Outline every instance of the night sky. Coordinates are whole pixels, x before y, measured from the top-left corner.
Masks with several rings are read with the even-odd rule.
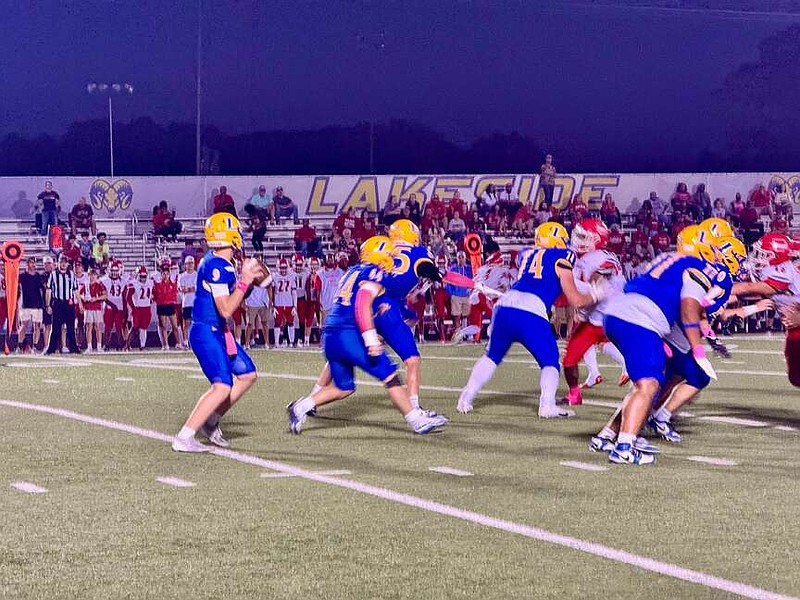
[[[649,151],[660,144],[714,145],[721,143],[722,125],[715,120],[714,93],[727,74],[743,62],[756,60],[760,40],[800,20],[800,16],[769,14],[765,11],[792,11],[792,2],[758,2],[759,14],[741,15],[729,11],[675,10],[658,8],[678,2],[605,2],[615,6],[598,6],[588,2],[455,2],[437,1],[371,2],[235,1],[203,0],[203,37],[204,121],[230,133],[274,129],[305,129],[377,119],[405,118],[430,125],[455,142],[466,142],[493,131],[518,131],[547,139],[558,135],[597,146],[609,141]],[[88,81],[124,81],[135,85],[134,97],[119,99],[115,105],[118,120],[148,115],[161,124],[173,121],[193,122],[197,15],[197,1],[122,0],[37,1],[35,10],[27,2],[2,0],[4,19],[0,24],[0,135],[15,131],[27,135],[62,133],[73,120],[104,117],[104,99],[86,94]],[[754,2],[717,2],[716,7],[749,8]],[[683,2],[689,8],[702,3]]]

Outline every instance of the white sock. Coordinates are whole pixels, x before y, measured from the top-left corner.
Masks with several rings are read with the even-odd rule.
[[[179,345],[183,346],[184,344],[183,332],[179,327],[177,330],[177,338]]]
[[[539,409],[556,409],[556,394],[560,378],[558,369],[551,366],[543,367],[540,374],[540,392]]]
[[[608,426],[604,426],[602,430],[599,432],[598,437],[600,437],[611,440],[615,440],[617,437],[617,432],[616,432]]]
[[[587,381],[594,378],[600,374],[597,358],[596,346],[592,345],[586,352],[583,357],[586,364],[589,372],[588,374]]]
[[[416,395],[410,395],[409,398],[411,404],[414,409],[419,408],[419,396],[415,394]]]
[[[637,436],[634,434],[624,433],[620,432],[618,438],[618,444],[628,444],[633,445],[635,441]]]
[[[414,427],[417,422],[422,418],[424,418],[422,411],[418,408],[413,408],[410,412],[403,416],[405,420],[410,426]]]
[[[467,384],[462,394],[468,395],[471,400],[493,376],[497,366],[491,359],[484,355],[478,360],[474,366]]]
[[[274,338],[275,336],[274,342],[276,346],[278,346],[281,332],[281,328],[279,327],[274,327]]]
[[[602,348],[603,353],[610,357],[614,361],[625,369],[625,363],[624,358],[618,349],[610,342],[606,342]]]
[[[288,325],[288,331],[289,343],[294,346],[295,340],[295,327],[290,325],[289,327]]]
[[[308,395],[312,396],[319,392],[322,388],[323,389],[319,384],[315,383],[310,394]]]
[[[146,344],[147,331],[145,330],[141,330],[140,328],[139,333],[140,348],[145,348]]]
[[[315,408],[315,404],[311,396],[307,396],[296,403],[294,407],[294,411],[296,415],[302,415],[307,413]]]
[[[196,430],[190,428],[186,426],[182,427],[177,436],[178,438],[183,439],[187,439],[195,437]]]
[[[672,412],[666,409],[666,407],[662,407],[657,411],[653,414],[656,420],[666,422],[670,421],[672,417]]]

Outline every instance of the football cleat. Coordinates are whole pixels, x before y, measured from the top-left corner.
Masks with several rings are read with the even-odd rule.
[[[719,341],[718,338],[708,337],[706,339],[714,352],[718,356],[725,359],[730,359],[731,355],[726,345]]]
[[[637,437],[636,441],[634,443],[634,448],[639,451],[646,454],[659,454],[661,451],[659,447],[651,443],[645,438],[641,437]]]
[[[174,437],[172,444],[172,449],[177,452],[196,453],[208,452],[210,448],[198,442],[194,437],[184,438]]]
[[[544,409],[540,407],[538,411],[538,416],[545,419],[556,418],[569,418],[574,416],[575,412],[571,410],[564,409],[560,409],[556,407],[548,408],[544,408]]]
[[[307,414],[297,415],[294,410],[295,404],[303,398],[291,403],[287,406],[287,410],[289,426],[290,431],[295,434],[300,434],[304,423],[307,417]]]
[[[663,421],[657,420],[653,415],[647,418],[647,426],[657,434],[661,436],[665,440],[676,444],[682,440],[682,436],[679,434],[670,421]]]
[[[617,443],[614,448],[609,454],[609,461],[616,464],[630,464],[635,465],[654,464],[657,458],[652,454],[646,454],[638,450],[630,444]]]
[[[448,419],[431,411],[425,411],[422,418],[421,418],[414,424],[413,428],[415,433],[420,435],[428,433],[447,424],[448,423]]]
[[[603,376],[599,374],[595,375],[589,375],[584,383],[580,385],[580,389],[587,389],[595,386],[603,382],[604,380]]]
[[[226,439],[225,439],[219,426],[211,428],[204,424],[199,431],[207,438],[209,442],[216,446],[223,448],[230,448],[230,442]]]
[[[468,397],[465,389],[461,394],[458,400],[457,407],[457,411],[462,414],[467,414],[473,410],[473,398]]]
[[[622,387],[623,386],[627,385],[630,381],[630,377],[627,372],[623,372],[620,376],[620,377],[618,381],[618,386]]]
[[[567,394],[563,397],[559,404],[567,404],[573,406],[582,404],[582,398],[580,386],[569,390]]]
[[[603,437],[598,435],[599,436],[592,436],[589,443],[588,447],[591,452],[604,452],[609,453],[614,449],[615,445],[615,440]]]

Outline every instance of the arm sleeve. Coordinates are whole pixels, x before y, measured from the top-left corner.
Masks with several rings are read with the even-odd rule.
[[[358,328],[361,333],[375,328],[372,315],[372,303],[380,290],[380,285],[368,282],[362,285],[356,294],[355,307],[355,317]]]

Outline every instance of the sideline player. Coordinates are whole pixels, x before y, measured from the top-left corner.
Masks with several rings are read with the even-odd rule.
[[[330,368],[332,382],[313,393],[290,404],[287,408],[290,431],[299,434],[308,414],[321,405],[348,397],[355,391],[354,370],[358,367],[384,383],[388,395],[415,433],[424,434],[448,423],[445,417],[412,406],[407,389],[398,376],[396,366],[386,354],[378,336],[373,318],[373,303],[384,291],[383,282],[386,276],[394,267],[395,246],[387,237],[374,236],[361,245],[361,264],[351,267],[340,282],[323,334],[323,349]]]
[[[146,349],[147,337],[147,332],[152,320],[153,288],[153,281],[148,272],[147,268],[142,265],[137,270],[137,279],[132,280],[129,284],[129,291],[126,297],[131,317],[131,335],[133,335],[133,331],[137,329],[139,340],[139,348],[142,352]]]
[[[195,259],[192,255],[187,255],[184,260],[184,271],[178,276],[178,283],[181,300],[181,310],[183,339],[188,345],[188,332],[192,319],[192,311],[197,284],[197,273],[195,269]]]
[[[123,276],[122,265],[119,261],[115,260],[110,264],[107,276],[102,277],[101,281],[106,289],[106,305],[104,313],[104,344],[105,350],[109,350],[111,336],[115,328],[120,338],[118,349],[129,348],[129,330],[127,326],[127,318],[124,303],[124,295],[127,283]]]
[[[189,332],[191,348],[211,386],[199,399],[187,420],[174,439],[172,445],[173,450],[181,452],[202,452],[210,449],[196,440],[195,435],[199,429],[212,444],[222,447],[230,447],[223,435],[218,422],[256,381],[257,375],[254,363],[231,333],[226,321],[242,302],[251,284],[263,273],[257,261],[251,258],[243,263],[240,281],[236,282],[236,270],[232,262],[234,251],[241,249],[242,241],[238,219],[228,213],[217,213],[206,219],[205,236],[209,250],[200,263],[198,271],[198,282],[193,311],[193,321]]]
[[[273,275],[272,300],[274,325],[274,341],[276,347],[286,347],[294,345],[295,339],[295,329],[294,322],[296,314],[297,298],[297,279],[296,274],[290,271],[289,261],[285,258],[280,258],[277,264],[278,270]],[[287,332],[285,342],[279,343],[285,325]]]
[[[572,306],[580,307],[595,304],[602,299],[604,292],[596,282],[590,285],[590,293],[582,294],[576,288],[573,273],[575,254],[567,249],[568,235],[566,229],[558,223],[547,222],[538,226],[534,235],[534,248],[527,251],[521,256],[518,278],[509,291],[500,298],[495,309],[486,354],[478,360],[458,401],[457,410],[462,413],[472,412],[474,397],[492,377],[513,343],[520,343],[533,355],[540,367],[540,396],[538,413],[541,418],[569,417],[575,413],[556,407],[556,396],[559,380],[559,356],[557,342],[548,317],[555,299],[563,293]]]

